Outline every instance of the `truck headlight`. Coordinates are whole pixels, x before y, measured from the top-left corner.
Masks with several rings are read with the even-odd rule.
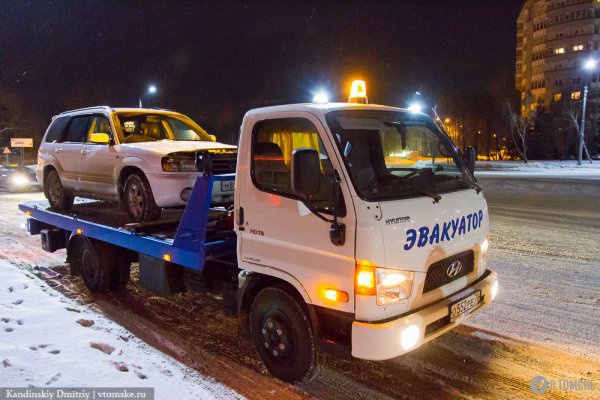
[[[161,163],[163,171],[170,172],[198,172],[194,158],[186,157],[170,156],[166,156],[161,159]]]
[[[410,297],[414,275],[414,273],[409,271],[401,271],[392,269],[380,268],[376,268],[376,281],[377,305],[384,305],[405,299]]]
[[[27,176],[23,174],[14,174],[10,179],[11,182],[14,186],[18,187],[22,187],[30,183],[30,178]]]

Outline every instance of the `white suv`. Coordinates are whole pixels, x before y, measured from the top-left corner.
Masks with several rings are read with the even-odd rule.
[[[40,147],[36,175],[52,208],[62,212],[70,210],[75,196],[119,202],[132,220],[138,222],[153,220],[159,218],[162,208],[186,205],[197,175],[235,173],[236,147],[216,142],[214,136],[208,134],[188,117],[172,111],[152,109],[114,108],[102,106],[75,110],[62,113],[54,117],[46,132]],[[233,203],[233,186],[216,182],[213,188],[212,202],[221,205]]]

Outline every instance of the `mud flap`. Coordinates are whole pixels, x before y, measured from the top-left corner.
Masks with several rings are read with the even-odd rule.
[[[155,294],[165,296],[184,291],[183,279],[184,271],[181,266],[159,259],[141,254],[139,256],[139,271],[140,285],[145,289]]]

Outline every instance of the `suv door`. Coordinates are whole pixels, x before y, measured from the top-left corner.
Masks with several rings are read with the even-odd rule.
[[[66,131],[66,135],[64,140],[54,151],[60,167],[59,172],[63,185],[68,190],[79,191],[81,187],[79,180],[79,175],[81,164],[81,156],[82,146],[87,134],[90,117],[89,115],[79,115],[72,118]]]
[[[85,141],[81,147],[81,160],[79,178],[82,192],[117,196],[116,168],[118,153],[113,143],[114,137],[109,118],[105,115],[91,115]],[[111,139],[111,142],[106,144],[94,143],[90,142],[89,138],[92,133],[107,133]]]

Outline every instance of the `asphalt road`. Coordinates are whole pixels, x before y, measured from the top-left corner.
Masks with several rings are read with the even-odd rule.
[[[500,273],[501,289],[495,303],[460,327],[412,353],[386,362],[349,361],[330,358],[321,377],[298,388],[280,382],[268,375],[252,350],[249,340],[238,337],[235,318],[221,308],[215,297],[185,294],[164,298],[153,296],[137,286],[135,275],[126,295],[89,295],[78,278],[70,278],[64,263],[64,252],[49,254],[42,251],[37,237],[30,237],[22,230],[25,217],[17,210],[17,204],[40,196],[33,194],[0,194],[0,258],[27,269],[33,269],[52,287],[104,313],[155,347],[250,398],[320,398],[324,399],[399,398],[419,399],[490,398],[516,399],[541,397],[532,392],[529,381],[539,374],[548,379],[592,379],[596,381],[594,392],[548,390],[543,398],[600,398],[600,360],[598,354],[600,315],[599,267],[600,263],[600,185],[596,182],[580,182],[492,179],[480,179],[489,203],[491,223],[489,267]]]

